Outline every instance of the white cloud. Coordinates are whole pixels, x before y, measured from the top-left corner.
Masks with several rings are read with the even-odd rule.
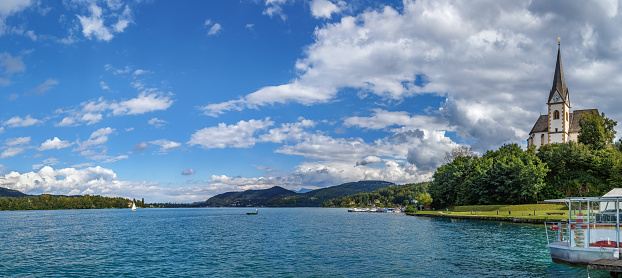
[[[259,106],[264,106],[269,104],[280,103],[284,104],[290,102],[297,102],[305,105],[309,105],[326,102],[330,101],[337,93],[336,89],[312,87],[306,86],[297,81],[291,82],[293,83],[277,86],[273,86],[265,87],[254,93],[250,94],[243,98],[226,102],[214,104],[210,104],[202,108],[206,115],[215,117],[227,111],[235,110],[240,111],[249,108],[256,108]]]
[[[0,15],[4,17],[6,16],[23,10],[32,4],[34,2],[31,0],[6,0],[4,1],[0,1]]]
[[[92,147],[94,147],[105,144],[108,140],[108,136],[113,133],[115,129],[108,127],[104,128],[101,128],[95,131],[90,135],[89,139],[83,142],[78,142],[79,147],[75,148],[74,151],[83,151]]]
[[[195,170],[193,169],[187,169],[183,170],[181,174],[184,175],[191,175],[195,174]]]
[[[6,86],[11,83],[11,78],[13,74],[25,71],[26,67],[22,60],[22,57],[14,57],[10,54],[6,52],[0,54],[0,85]],[[2,28],[2,18],[0,18],[0,29]],[[0,36],[2,34],[0,30]]]
[[[52,79],[47,79],[46,81],[35,88],[31,90],[33,92],[39,95],[43,95],[44,93],[52,88],[58,84],[60,83],[56,80]]]
[[[382,163],[385,161],[381,158],[376,156],[366,156],[361,160],[357,161],[356,164],[358,166],[374,164]]]
[[[106,100],[101,97],[97,99],[81,103],[78,107],[65,110],[60,110],[56,113],[63,114],[70,114],[55,125],[58,126],[72,126],[84,124],[90,125],[101,121],[104,117],[103,113],[108,112],[107,116],[114,116],[137,115],[156,111],[167,110],[175,101],[171,99],[172,95],[154,92],[149,94],[147,91],[141,93],[135,98],[123,101],[112,101]]]
[[[0,176],[0,187],[17,190],[29,194],[39,194],[82,195],[86,194],[112,197],[137,198],[144,198],[148,202],[190,202],[207,199],[211,195],[215,195],[206,186],[186,187],[177,187],[161,186],[157,183],[123,181],[118,179],[117,174],[111,169],[103,168],[99,166],[80,169],[72,168],[55,169],[46,165],[37,172],[29,172],[25,173],[13,172]]]
[[[149,145],[147,144],[149,143],[143,142],[139,143],[138,145],[134,146],[133,151],[141,151],[145,150]]]
[[[13,157],[25,151],[25,149],[21,147],[11,147],[7,149],[0,154],[0,159],[3,159]]]
[[[204,148],[225,148],[229,147],[238,148],[247,148],[253,146],[257,140],[254,135],[257,131],[266,129],[275,123],[268,118],[263,119],[265,120],[258,120],[240,121],[234,125],[228,125],[221,123],[216,127],[209,127],[199,130],[191,135],[191,139],[187,144],[192,145],[190,146],[198,145]]]
[[[98,40],[110,41],[114,36],[106,26],[104,26],[104,21],[102,18],[102,8],[93,3],[90,4],[89,9],[91,13],[90,17],[78,15],[77,16],[83,29],[84,36],[90,39],[94,36]]]
[[[341,9],[341,8],[330,1],[326,0],[312,0],[309,5],[310,5],[312,15],[316,18],[331,18],[332,14],[335,13],[339,13]],[[340,1],[342,6],[346,4],[342,1]]]
[[[218,23],[215,23],[210,29],[208,32],[208,35],[215,35],[221,31],[222,30],[222,26]]]
[[[60,149],[69,147],[73,144],[68,141],[62,141],[57,137],[52,138],[54,139],[49,139],[47,140],[43,143],[41,145],[37,150],[42,151],[53,149]]]
[[[169,151],[171,149],[176,148],[181,146],[181,143],[176,142],[167,140],[165,139],[160,139],[158,140],[151,141],[148,143],[155,145],[160,146],[160,153],[165,153]]]
[[[28,115],[24,118],[19,117],[21,116],[16,116],[4,122],[3,125],[11,127],[26,127],[41,123],[42,121],[33,118],[29,115]]]
[[[5,145],[10,146],[24,145],[29,144],[29,143],[31,139],[30,137],[18,137],[20,138],[15,138],[7,139],[5,143]]]
[[[111,104],[109,109],[112,109],[112,114],[116,116],[121,115],[129,115],[144,114],[144,113],[168,109],[173,103],[173,100],[171,100],[170,96],[154,93],[142,92],[135,98],[129,100]]]
[[[132,19],[132,13],[128,5],[126,5],[124,10],[122,14],[120,16],[117,23],[114,26],[114,28],[115,32],[119,33],[123,32],[128,25],[133,22]]]
[[[153,118],[148,121],[148,124],[153,126],[157,128],[160,128],[164,127],[165,124],[168,123],[167,121],[156,118]]]
[[[97,5],[96,2],[90,2],[88,9],[91,13],[90,16],[76,15],[78,17],[82,30],[83,35],[89,39],[94,38],[101,41],[109,41],[114,38],[114,33],[120,33],[124,32],[128,25],[133,22],[133,18],[131,8],[126,4],[123,12],[119,13],[115,11],[121,8],[122,4],[116,5],[108,5],[108,7],[112,12],[105,8]],[[114,24],[107,26],[105,22],[117,21]]]

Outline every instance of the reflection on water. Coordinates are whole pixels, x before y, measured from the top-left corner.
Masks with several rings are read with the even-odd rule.
[[[0,212],[0,243],[0,276],[18,277],[23,276],[75,276],[176,277],[180,276],[219,277],[264,277],[268,276],[311,277],[377,276],[384,277],[588,277],[587,269],[552,263],[546,247],[546,237],[542,226],[517,224],[501,222],[411,217],[400,214],[348,213],[343,209],[297,208],[263,208],[258,215],[248,216],[244,213],[255,209],[210,208],[206,209],[140,209],[134,213],[129,210],[77,210]],[[608,273],[591,271],[589,277],[609,277]]]

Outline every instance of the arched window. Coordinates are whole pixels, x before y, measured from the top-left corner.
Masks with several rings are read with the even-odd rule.
[[[558,110],[555,110],[554,113],[553,117],[555,120],[560,118],[560,114]]]
[[[541,134],[541,145],[544,145],[544,134]]]

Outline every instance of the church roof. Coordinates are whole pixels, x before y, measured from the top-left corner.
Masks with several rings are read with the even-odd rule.
[[[579,132],[581,128],[580,129],[579,121],[581,117],[581,115],[589,113],[599,115],[598,109],[586,109],[584,110],[578,110],[572,111],[574,112],[569,115],[570,117],[570,128],[569,132],[571,133],[575,132]]]
[[[548,132],[548,115],[540,115],[540,116],[534,125],[530,133],[528,134],[533,134],[539,132]]]
[[[564,78],[562,65],[561,60],[561,53],[559,45],[558,50],[557,59],[552,88],[549,95],[548,103],[553,103],[552,99],[556,92],[558,92],[563,102],[567,102],[570,107],[570,104],[568,90],[565,83]]]

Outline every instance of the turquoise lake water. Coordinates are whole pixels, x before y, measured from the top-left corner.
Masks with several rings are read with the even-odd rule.
[[[552,263],[546,245],[546,235],[542,226],[486,221],[470,221],[407,216],[400,214],[350,213],[343,209],[301,208],[259,208],[259,215],[245,215],[255,209],[228,208],[202,208],[198,209],[140,209],[134,212],[127,209],[119,210],[4,211],[0,212],[0,277],[7,277],[588,277],[587,269]],[[606,272],[589,271],[589,277],[610,277]]]

